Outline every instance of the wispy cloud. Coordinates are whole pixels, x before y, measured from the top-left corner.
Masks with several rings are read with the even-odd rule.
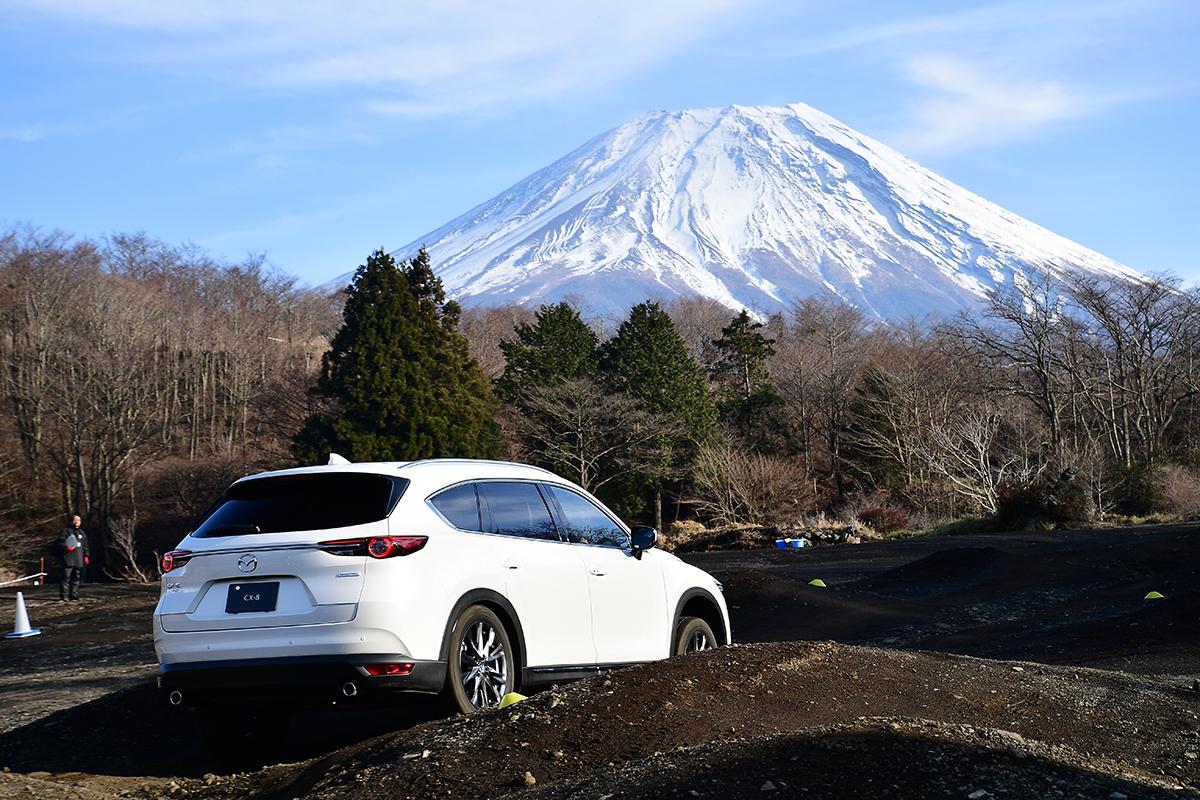
[[[201,0],[13,0],[28,9],[70,23],[96,25],[127,31],[127,40],[108,57],[138,60],[260,87],[309,90],[354,88],[362,93],[365,107],[385,113],[427,114],[468,112],[546,97],[624,76],[651,60],[662,58],[706,31],[738,5],[737,0],[611,0],[585,6],[553,0],[523,0],[494,4],[449,0],[326,2],[322,0],[260,0],[256,2],[211,2]]]
[[[954,56],[923,56],[912,59],[907,66],[907,75],[916,84],[930,92],[912,105],[906,127],[896,135],[897,145],[906,150],[944,152],[998,144],[1026,137],[1051,124],[1085,116],[1117,101],[1117,97],[1081,93],[1053,80],[1023,78],[990,71]]]
[[[1134,14],[1148,15],[1157,7],[1176,5],[1175,0],[1063,0],[1053,3],[1032,2],[1028,0],[1008,0],[1001,2],[945,12],[897,19],[873,25],[858,25],[852,29],[834,32],[801,44],[800,51],[807,54],[820,54],[865,47],[898,47],[926,41],[934,35],[944,42],[959,37],[969,37],[970,46],[988,48],[989,40],[996,42],[1009,52],[1052,42],[1062,46],[1110,39],[1120,34],[1113,27]],[[968,44],[968,39],[958,39],[963,45]]]
[[[35,125],[7,128],[0,128],[0,141],[6,141],[24,143],[31,143],[39,141],[47,137],[47,129],[43,126]]]
[[[1134,64],[1123,63],[1115,70],[1097,69],[1095,52],[1118,51],[1140,32],[1159,24],[1181,8],[1181,0],[1069,0],[1047,3],[1037,0],[1010,0],[930,15],[902,17],[871,26],[829,32],[797,45],[798,54],[819,58],[835,52],[862,53],[864,57],[891,65],[894,75],[909,87],[903,93],[903,109],[888,140],[912,153],[943,153],[1004,144],[1027,138],[1065,122],[1100,114],[1116,107],[1195,87],[1167,86],[1141,79]]]

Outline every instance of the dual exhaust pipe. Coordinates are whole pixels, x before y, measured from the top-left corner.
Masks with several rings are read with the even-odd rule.
[[[172,707],[177,708],[182,706],[185,700],[183,692],[177,688],[169,692],[167,696],[168,704]],[[341,694],[347,698],[353,698],[357,696],[359,692],[357,685],[351,681],[347,681],[341,687]]]

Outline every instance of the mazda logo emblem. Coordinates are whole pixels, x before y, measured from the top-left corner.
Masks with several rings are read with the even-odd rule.
[[[256,557],[251,553],[246,553],[241,556],[237,563],[239,571],[246,573],[250,573],[256,570],[258,563]]]

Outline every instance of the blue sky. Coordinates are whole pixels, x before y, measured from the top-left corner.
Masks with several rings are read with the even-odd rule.
[[[139,229],[173,242],[195,242],[224,259],[264,252],[272,264],[314,285],[353,268],[375,247],[398,248],[472,207],[597,134],[646,110],[806,102],[899,149],[946,177],[1052,230],[1143,271],[1171,271],[1200,282],[1200,4],[1192,0],[1044,0],[995,3],[721,0],[607,0],[603,3],[429,0],[327,3],[317,0],[5,0],[0,30],[0,224],[26,222],[88,236]]]

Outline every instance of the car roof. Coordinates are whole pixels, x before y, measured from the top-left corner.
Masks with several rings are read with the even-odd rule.
[[[539,467],[514,462],[477,459],[441,458],[404,462],[369,462],[307,466],[259,473],[243,477],[239,481],[273,476],[349,472],[400,476],[423,483],[452,482],[459,479],[484,478],[508,478],[532,480],[545,480],[557,483],[569,483],[554,473]]]

